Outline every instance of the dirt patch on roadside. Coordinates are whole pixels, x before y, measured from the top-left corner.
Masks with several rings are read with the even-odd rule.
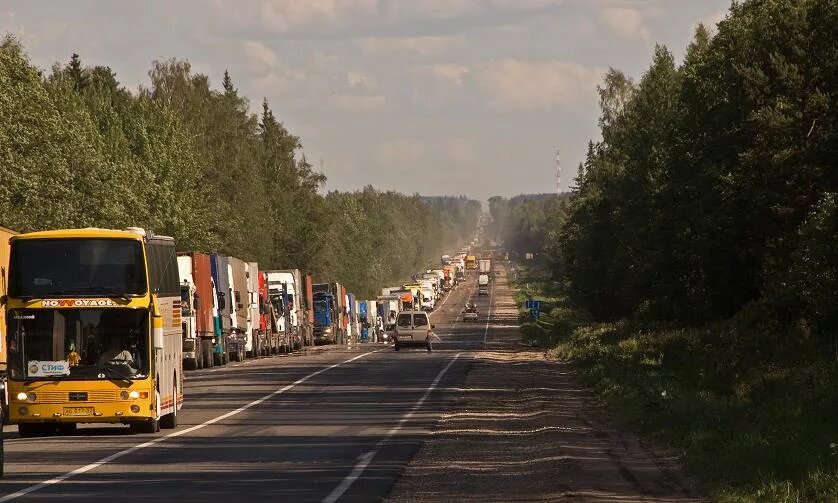
[[[705,501],[695,483],[681,476],[676,459],[655,453],[633,436],[618,431],[605,420],[606,416],[587,390],[583,389],[571,365],[547,360],[542,353],[530,349],[503,345],[507,347],[474,353],[471,369],[462,388],[450,391],[457,393],[455,402],[409,465],[389,496],[389,501],[400,502],[481,501],[615,501],[684,502]]]

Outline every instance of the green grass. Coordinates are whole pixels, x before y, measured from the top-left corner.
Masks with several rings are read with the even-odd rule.
[[[637,326],[628,322],[598,323],[575,311],[559,293],[548,290],[546,297],[552,303],[551,310],[537,323],[524,323],[522,333],[528,341],[548,349],[551,357],[574,362],[587,384],[609,403],[622,422],[639,433],[682,454],[687,469],[700,477],[715,500],[726,502],[803,502],[838,501],[838,368],[832,359],[806,346],[806,342],[789,342],[790,335],[778,332],[759,305],[723,325],[698,328],[658,326]],[[541,292],[529,291],[535,297]]]

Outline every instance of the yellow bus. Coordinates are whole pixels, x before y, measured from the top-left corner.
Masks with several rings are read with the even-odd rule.
[[[468,255],[465,260],[465,266],[467,270],[477,269],[478,265],[476,256],[472,255]]]
[[[21,436],[28,437],[73,431],[78,423],[125,423],[135,432],[149,433],[176,426],[183,390],[180,289],[174,239],[155,235],[138,228],[123,231],[96,229],[62,230],[21,234],[12,237],[6,296],[1,298],[6,307],[7,325],[6,345],[8,362],[9,422],[17,424]]]

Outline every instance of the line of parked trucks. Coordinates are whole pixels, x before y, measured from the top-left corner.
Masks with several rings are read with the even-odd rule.
[[[290,352],[306,347],[325,344],[345,344],[353,341],[387,342],[399,311],[414,310],[433,311],[438,298],[464,280],[467,270],[477,269],[480,273],[478,286],[483,285],[483,274],[491,271],[490,260],[469,254],[469,248],[465,248],[455,256],[443,255],[438,268],[415,274],[408,283],[382,289],[381,295],[374,300],[359,300],[339,282],[314,283],[311,275],[296,269],[262,270],[257,263],[215,253],[189,252],[178,253],[177,260],[181,301],[180,307],[184,368],[189,370],[212,367],[247,358]],[[3,228],[2,246],[4,268],[8,260],[8,239],[14,232]],[[6,332],[0,324],[0,333]]]
[[[223,255],[191,252],[177,254],[181,293],[184,365],[186,369],[206,368],[251,357],[290,352],[304,347],[325,344],[344,344],[354,340],[365,340],[375,320],[370,318],[376,311],[369,301],[359,301],[339,283],[314,283],[311,276],[297,269],[261,270],[257,263]]]

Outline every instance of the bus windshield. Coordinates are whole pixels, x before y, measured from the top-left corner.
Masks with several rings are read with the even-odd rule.
[[[28,309],[11,310],[8,314],[8,357],[10,377],[14,379],[144,379],[149,373],[148,350],[148,311],[143,309],[110,308],[106,309]]]
[[[127,239],[80,239],[46,239],[18,240],[13,242],[9,270],[9,295],[13,297],[101,297],[129,295],[144,295],[147,289],[145,269],[141,242]]]

